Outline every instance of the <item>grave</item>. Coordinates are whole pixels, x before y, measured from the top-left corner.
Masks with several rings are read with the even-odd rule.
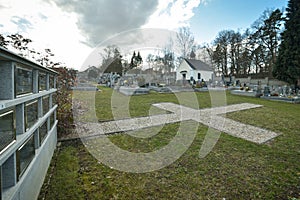
[[[119,80],[118,84],[115,85],[114,89],[127,96],[138,95],[150,94],[149,93],[150,89],[149,88],[139,87],[142,86],[141,81],[140,83],[137,76],[124,76]]]
[[[80,83],[80,82],[75,86],[70,88],[73,90],[84,91],[99,91],[99,89],[94,85],[90,83]]]
[[[118,90],[119,90],[119,92],[125,95],[129,96],[134,95],[138,95],[149,94],[150,89],[146,88],[134,87],[120,86]]]
[[[172,89],[168,87],[153,87],[150,89],[159,93],[172,93]]]
[[[252,86],[252,90],[251,87],[248,89],[242,89],[244,90],[239,89],[235,89],[230,91],[231,94],[244,96],[257,97],[261,96],[262,94],[261,90],[259,86]]]
[[[292,88],[288,86],[284,86],[284,87],[273,88],[271,92],[271,90],[270,87],[266,88],[264,92],[264,94],[261,98],[273,101],[280,101],[290,103],[300,103],[300,95],[296,93],[297,94],[293,94],[293,92]]]
[[[278,96],[263,96],[260,98],[269,100],[274,101],[280,101],[290,103],[300,103],[300,98],[299,96],[295,96],[291,97],[293,96],[288,97]]]
[[[238,90],[231,90],[231,94],[244,96],[257,97],[257,93],[253,91]]]
[[[271,96],[271,90],[269,86],[265,86],[263,92],[263,96]]]

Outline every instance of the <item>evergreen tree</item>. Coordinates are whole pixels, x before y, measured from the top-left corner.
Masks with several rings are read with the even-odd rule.
[[[136,67],[135,61],[136,55],[135,51],[134,51],[132,56],[131,59],[130,63],[129,68],[132,69],[135,67]]]
[[[273,71],[273,75],[280,80],[285,81],[296,86],[300,78],[300,20],[300,0],[289,0],[287,9],[286,10],[287,12],[285,24],[285,29],[282,35],[282,42],[280,45],[278,58],[275,66]]]
[[[269,10],[265,10],[262,16],[252,24],[252,28],[254,31],[249,38],[249,42],[252,47],[252,52],[255,60],[256,70],[260,73],[267,73],[271,78],[273,69],[277,59],[278,51],[280,40],[280,35],[282,28],[281,29],[283,20],[282,13],[279,9],[273,10],[275,11]]]
[[[138,54],[136,58],[137,63],[140,64],[143,62],[142,58],[140,54],[140,52],[138,52]]]
[[[143,61],[141,56],[139,51],[137,55],[136,54],[135,50],[133,53],[133,57],[132,55],[131,60],[129,67],[129,69],[132,69],[137,67],[141,64],[142,64]]]

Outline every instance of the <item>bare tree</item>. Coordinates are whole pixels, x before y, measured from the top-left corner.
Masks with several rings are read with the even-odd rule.
[[[182,27],[179,30],[178,34],[177,32],[177,40],[179,47],[179,48],[181,52],[181,56],[184,58],[188,58],[192,50],[195,50],[196,45],[195,42],[194,37],[189,28],[187,27]]]

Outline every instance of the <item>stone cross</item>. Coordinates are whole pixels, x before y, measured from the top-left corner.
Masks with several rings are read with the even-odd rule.
[[[262,107],[261,105],[246,103],[230,105],[226,106],[202,109],[199,110],[172,103],[159,103],[152,105],[165,110],[170,111],[170,114],[163,114],[144,117],[125,119],[119,120],[100,123],[92,123],[82,124],[85,128],[98,135],[105,134],[112,134],[114,133],[130,131],[156,126],[173,123],[184,121],[191,120],[201,123],[209,127],[236,137],[240,138],[256,143],[261,144],[266,142],[276,137],[281,134],[261,128],[239,122],[229,119],[221,115],[227,113],[250,109],[253,109]]]

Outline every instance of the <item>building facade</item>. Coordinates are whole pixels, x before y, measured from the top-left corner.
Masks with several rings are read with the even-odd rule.
[[[56,72],[48,68],[44,67],[4,49],[0,47],[0,199],[18,199],[27,200],[37,199],[54,151],[56,147],[57,139],[56,100]]]
[[[200,81],[203,79],[204,81],[208,81],[213,79],[214,72],[213,71],[212,67],[205,63],[199,60],[191,59],[183,59],[176,71],[176,81],[185,80],[189,81],[191,80]]]

